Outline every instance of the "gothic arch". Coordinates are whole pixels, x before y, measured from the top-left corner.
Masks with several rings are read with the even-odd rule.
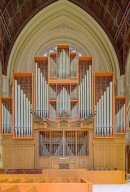
[[[119,75],[119,66],[116,54],[114,49],[108,37],[104,31],[101,27],[90,15],[74,4],[68,1],[62,0],[54,3],[50,5],[43,9],[32,18],[23,29],[17,39],[12,49],[9,60],[7,74],[10,79],[13,71],[33,71],[33,57],[37,55],[41,55],[47,50],[60,43],[69,43],[73,47],[75,47],[80,50],[83,54],[92,56],[94,65],[93,66],[95,71],[113,71],[116,79]]]

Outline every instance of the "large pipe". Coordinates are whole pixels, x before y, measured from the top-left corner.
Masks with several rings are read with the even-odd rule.
[[[92,113],[92,81],[91,83],[92,79],[92,76],[91,78],[92,72],[92,68],[90,64],[89,67],[89,93],[90,97],[89,98],[89,102],[90,114]]]
[[[101,133],[102,129],[101,131],[102,127],[102,120],[101,107],[101,99],[100,97],[98,105],[99,109],[98,107],[99,111],[98,121],[99,129],[99,134],[101,137]]]
[[[85,116],[84,116],[86,119],[87,115],[87,97],[86,99],[87,93],[87,84],[86,79],[86,75],[85,73],[84,82],[85,82],[84,85],[84,94],[85,92],[84,98],[85,102],[84,100],[85,112]]]
[[[87,115],[88,117],[90,113],[90,109],[89,106],[90,104],[89,105],[90,100],[90,96],[89,93],[90,95],[89,91],[88,91],[87,92]],[[87,91],[88,89],[89,90],[90,85],[89,84],[89,80],[90,82],[89,77],[89,71],[87,69]]]
[[[104,106],[103,108],[104,100],[104,96],[102,94],[101,99],[101,131],[102,137],[104,134]]]
[[[40,75],[41,89],[41,106],[40,104],[41,115],[40,115],[43,119],[43,76],[41,71]]]
[[[106,104],[107,102],[107,136],[109,136],[110,120],[110,103],[109,98],[110,100],[109,95],[109,87],[107,87],[106,94],[107,100]]]
[[[21,106],[20,109],[21,117],[20,115],[21,121],[21,126],[20,127],[21,131],[21,135],[19,135],[23,137],[23,120],[24,122],[23,115],[24,112],[23,107],[23,90],[20,90],[21,99],[20,97],[21,101],[20,99]]]
[[[82,115],[83,113],[82,117],[84,117],[85,106],[84,105],[84,79],[83,77],[82,84],[82,106],[83,110],[82,110],[83,112]]]
[[[110,136],[112,136],[112,125],[113,127],[112,118],[112,113],[113,115],[112,110],[112,99],[113,101],[112,92],[112,82],[110,82]]]
[[[18,116],[17,118],[18,112],[18,108],[17,99],[18,101],[17,94],[17,80],[14,81],[15,87],[15,93],[14,91],[15,97],[15,105],[14,103],[15,107],[15,132],[17,138],[17,134],[18,120]]]
[[[38,86],[37,99],[37,112],[39,116],[40,114],[40,69],[38,67]]]
[[[126,122],[125,124],[126,120],[125,122],[126,116],[125,107],[125,103],[123,107],[124,108],[123,113],[123,126],[124,124],[123,128],[123,132],[127,131],[126,130]]]
[[[80,89],[79,87],[80,97],[80,116],[82,119],[82,83],[81,81],[79,85]]]
[[[2,133],[4,133],[4,106],[2,102]]]
[[[95,107],[96,109],[96,135],[99,135],[99,130],[98,132],[99,128],[99,104],[98,101]]]
[[[38,66],[36,62],[35,64],[35,71],[36,77],[35,81],[36,91],[35,90],[36,94],[36,109],[37,111],[38,99]]]
[[[106,90],[104,93],[104,101],[103,106],[104,104],[104,111],[103,109],[104,113],[104,134],[106,137],[106,117],[107,119],[106,112]]]

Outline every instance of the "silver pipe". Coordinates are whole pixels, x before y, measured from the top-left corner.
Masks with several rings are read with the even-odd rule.
[[[45,90],[44,88],[45,100],[45,101],[44,105],[45,103],[44,108],[44,113],[45,111],[44,116],[46,118],[47,105],[46,95],[47,87],[46,83],[46,79],[44,79],[44,83],[45,87],[44,85]]]
[[[92,78],[92,68],[90,64],[89,66],[89,89],[90,87],[89,92],[90,96],[89,97],[89,102],[90,114],[92,113],[92,82],[91,84]]]
[[[87,116],[87,97],[86,99],[87,91],[87,84],[86,79],[86,75],[85,73],[84,82],[85,82],[84,85],[84,94],[85,92],[84,98],[85,102],[84,100],[85,113],[85,119]]]
[[[126,122],[125,124],[126,120],[126,117],[125,104],[123,106],[124,110],[123,108],[123,123],[124,127],[123,125],[123,130],[125,133],[126,129]]]
[[[15,87],[15,94],[14,92],[15,96],[14,107],[15,107],[15,133],[17,138],[17,128],[16,127],[18,127],[18,116],[17,118],[18,112],[18,106],[17,99],[18,101],[17,94],[17,89],[18,85],[17,84],[17,80],[14,81]]]
[[[4,106],[2,102],[2,133],[4,133]]]
[[[112,82],[110,82],[110,135],[112,135],[112,125],[113,127],[112,118],[112,98],[113,100],[112,93]]]
[[[98,121],[99,129],[99,135],[101,135],[102,121],[101,107],[101,99],[100,97],[98,105],[99,109],[98,107],[99,111]]]
[[[28,98],[26,96],[26,108],[27,114],[26,112],[27,122],[27,129],[26,127],[27,136],[28,138],[28,130],[29,124],[29,120],[28,113],[29,115],[28,110]]]
[[[30,138],[30,134],[31,124],[31,119],[30,115],[31,113],[31,109],[30,104],[31,106],[29,99],[28,102],[28,134]]]
[[[26,136],[26,97],[24,92],[23,97],[23,106],[24,112],[23,116],[24,120],[23,123],[23,135]]]
[[[96,107],[95,105],[96,111],[96,135],[99,135],[99,103],[97,101]]]
[[[110,126],[109,122],[110,118],[110,107],[109,94],[109,88],[108,86],[106,91],[107,103],[107,136],[109,136],[109,130]]]
[[[18,113],[16,114],[18,119],[18,127],[22,126],[21,125],[20,116],[21,118],[20,109],[20,85],[18,83],[17,88],[17,96],[18,100],[17,101],[18,109]]]
[[[41,86],[40,91],[41,98],[40,111],[40,113],[41,111],[40,116],[43,117],[43,107],[42,109],[43,105],[43,77],[42,79],[43,76],[41,71],[40,74],[40,82]]]
[[[44,75],[42,78],[42,83],[43,87],[42,92],[43,100],[42,105],[43,113],[43,117],[45,117],[45,88]]]
[[[90,95],[89,91],[87,91],[87,116],[89,116],[90,112],[90,107],[89,109],[90,102],[89,104],[90,100],[90,96],[89,93]],[[89,78],[89,71],[87,69],[87,90],[91,90],[90,89],[90,85]]]
[[[21,98],[21,102],[20,100],[21,105],[20,109],[21,117],[20,116],[21,120],[21,125],[20,129],[21,131],[21,135],[19,135],[23,137],[23,120],[24,122],[23,116],[24,112],[23,107],[23,90],[22,89],[20,90],[21,94],[20,92]]]
[[[80,82],[79,88],[80,86],[79,90],[80,94],[79,93],[80,97],[80,116],[82,119],[82,82]]]
[[[32,108],[32,104],[30,104],[30,136],[32,136],[32,112],[31,114]]]
[[[46,82],[47,91],[45,92],[47,93],[46,96],[46,102],[47,100],[46,105],[47,113],[46,117],[48,117],[48,82]]]
[[[67,78],[66,77],[65,64],[65,51],[63,49],[63,61],[62,59],[63,63],[63,78]]]
[[[37,96],[37,112],[39,116],[40,114],[40,110],[39,112],[40,108],[40,70],[38,66],[37,74],[38,72],[37,76],[38,74],[38,80],[37,85],[38,83]]]
[[[104,96],[102,94],[101,99],[101,131],[102,129],[101,133],[103,137],[104,131],[104,110],[103,105],[104,101],[102,100],[104,100]]]
[[[123,133],[123,122],[124,124],[123,120],[124,110],[123,112],[123,107],[122,105],[120,112],[120,121],[121,129],[121,133]]]
[[[103,106],[104,104],[104,111],[103,109],[104,113],[103,111],[104,115],[104,134],[106,137],[106,117],[107,119],[106,112],[106,90],[104,93],[104,101]]]
[[[35,71],[36,77],[35,81],[36,91],[35,90],[36,94],[36,109],[37,111],[38,101],[38,84],[37,86],[38,82],[38,65],[39,64],[35,63]]]
[[[81,117],[84,117],[84,112],[85,108],[84,103],[84,79],[83,77],[82,84],[82,104],[83,112],[83,116]]]
[[[65,103],[66,105],[65,100],[65,88],[63,86],[63,112],[65,109]]]

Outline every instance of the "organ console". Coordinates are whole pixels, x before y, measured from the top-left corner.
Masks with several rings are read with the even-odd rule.
[[[50,52],[49,57],[34,57],[34,73],[14,72],[13,74],[12,98],[0,98],[0,128],[2,136],[3,158],[5,168],[53,168],[55,164],[55,168],[59,168],[58,163],[60,158],[67,158],[69,162],[74,162],[74,168],[103,169],[115,169],[113,168],[125,169],[125,164],[123,160],[119,164],[120,154],[124,160],[126,125],[126,97],[114,97],[114,76],[112,72],[94,73],[93,70],[93,63],[92,57],[80,56],[79,58],[77,52],[70,52],[70,48],[69,45],[57,45],[57,52]],[[10,153],[13,158],[10,162],[8,161]]]

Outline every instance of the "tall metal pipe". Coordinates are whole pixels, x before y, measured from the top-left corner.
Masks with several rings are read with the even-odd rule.
[[[109,94],[110,90],[109,92],[109,88],[108,86],[106,91],[107,103],[107,136],[109,136],[110,122],[110,101]]]
[[[110,82],[110,135],[112,135],[112,124],[113,126],[112,121],[112,113],[113,115],[112,110],[112,98],[113,100],[112,91],[112,82]]]
[[[92,67],[93,66],[89,65],[89,93],[90,97],[89,98],[89,102],[90,114],[92,113]]]

